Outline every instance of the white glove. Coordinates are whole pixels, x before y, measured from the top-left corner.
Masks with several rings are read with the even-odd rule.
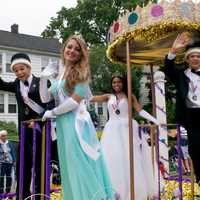
[[[50,90],[48,88],[48,79],[45,77],[41,77],[40,79],[39,90],[41,101],[44,103],[50,102],[53,98],[53,96],[51,94]]]
[[[47,66],[45,68],[41,73],[41,77],[44,78],[49,78],[57,74],[58,74],[59,67],[57,63],[53,62],[49,62]]]
[[[51,118],[55,118],[55,116],[52,111],[53,110],[49,110],[45,111],[45,112],[42,118],[42,121],[46,121],[44,120]]]
[[[139,115],[140,116],[148,120],[149,121],[150,121],[159,126],[160,124],[157,119],[144,110],[143,109],[138,113]]]
[[[77,103],[79,102],[75,101],[72,97],[67,98],[66,101],[65,99],[63,103],[53,109],[52,112],[55,116],[63,114],[73,110],[77,108],[79,104]]]

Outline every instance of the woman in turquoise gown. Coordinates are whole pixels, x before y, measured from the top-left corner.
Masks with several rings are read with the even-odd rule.
[[[55,81],[47,93],[47,77],[53,73],[50,72],[54,71],[51,66],[47,67],[42,74],[41,84],[40,86],[42,99],[46,102],[50,98],[54,97],[57,106],[52,110],[46,111],[43,117],[44,120],[48,118],[56,117],[56,126],[58,146],[59,159],[61,171],[61,178],[63,193],[63,200],[115,200],[114,195],[103,157],[93,124],[89,114],[86,109],[84,99],[89,98],[89,90],[88,81],[90,74],[88,60],[88,54],[86,45],[80,37],[76,36],[72,36],[65,42],[62,54],[64,68],[64,72],[59,81]]]

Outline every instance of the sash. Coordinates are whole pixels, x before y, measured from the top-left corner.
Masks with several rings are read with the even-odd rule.
[[[190,70],[189,68],[184,71],[185,75],[189,78],[190,82],[189,83],[189,89],[187,97],[188,97],[189,101],[189,103],[187,102],[190,106],[188,107],[200,108],[200,76],[198,76],[198,75],[191,72],[191,68]]]
[[[29,88],[24,86],[22,89],[20,86],[20,90],[24,103],[30,107],[30,108],[36,112],[36,113],[41,114],[45,111],[43,107],[42,107],[34,101],[28,97],[28,92]]]
[[[93,124],[89,114],[86,108],[86,106],[84,100],[82,100],[79,105],[77,109],[73,110],[73,111],[75,114],[75,128],[80,145],[85,154],[93,160],[97,160],[101,154],[100,148],[100,144],[96,136],[96,131]],[[63,75],[62,75],[58,83],[57,89],[57,93],[60,103],[59,101],[60,105],[63,101],[67,100],[68,96],[66,96],[64,92],[60,86]],[[83,138],[83,130],[85,126],[86,125],[89,127],[90,143],[89,145]]]
[[[101,153],[100,150],[100,145],[96,137],[96,131],[93,124],[89,114],[84,103],[84,101],[83,100],[80,104],[80,106],[75,111],[76,115],[75,120],[75,127],[80,144],[84,152],[93,160],[97,160],[99,157]],[[89,125],[90,138],[90,142],[93,144],[88,144],[82,137],[83,127],[84,129],[86,123],[88,127]]]

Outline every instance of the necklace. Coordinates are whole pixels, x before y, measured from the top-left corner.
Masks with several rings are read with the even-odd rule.
[[[114,112],[118,115],[121,113],[119,108],[119,104],[120,100],[122,97],[122,95],[118,94],[120,95],[115,94],[116,102],[117,103],[112,105]]]

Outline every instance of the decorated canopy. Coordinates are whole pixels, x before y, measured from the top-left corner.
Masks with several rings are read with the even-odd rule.
[[[108,44],[107,55],[110,60],[115,63],[126,63],[126,41],[129,40],[130,42],[130,58],[131,63],[140,64],[158,64],[162,62],[164,57],[168,52],[173,42],[177,36],[179,32],[187,31],[192,40],[192,38],[200,37],[200,2],[197,2],[197,0],[163,0],[157,4],[150,2],[143,8],[137,6],[135,10],[131,11],[125,11],[117,20],[113,22],[108,34]],[[177,61],[180,62],[182,61],[182,54],[177,56]]]

